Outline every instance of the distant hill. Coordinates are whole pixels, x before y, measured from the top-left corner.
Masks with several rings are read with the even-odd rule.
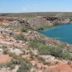
[[[21,17],[28,16],[61,16],[65,17],[63,16],[67,17],[71,17],[72,16],[72,12],[31,12],[29,13],[0,13],[0,16],[18,16],[16,17],[21,16]]]

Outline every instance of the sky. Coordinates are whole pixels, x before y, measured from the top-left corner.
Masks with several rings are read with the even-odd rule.
[[[8,13],[12,12],[10,13],[17,12],[15,13],[24,12],[66,12],[64,11],[68,12],[72,12],[72,0],[0,0],[0,13]]]

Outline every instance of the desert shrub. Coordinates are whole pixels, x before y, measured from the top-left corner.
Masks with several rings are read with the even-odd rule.
[[[66,59],[70,59],[68,60],[72,59],[72,57],[69,51],[65,50],[63,50],[65,49],[61,47],[57,47],[47,46],[40,42],[36,40],[32,41],[30,41],[30,45],[34,48],[36,48],[39,52],[40,55],[51,55],[56,57]]]
[[[13,61],[9,62],[7,65],[6,63],[6,67],[9,67],[11,70],[14,69],[16,64],[15,65]]]
[[[44,55],[46,55],[50,53],[50,51],[49,53],[50,49],[49,51],[50,47],[45,45],[37,40],[32,40],[34,41],[30,41],[30,45],[34,48],[36,48],[39,52],[39,54]]]
[[[22,27],[21,32],[27,32],[29,30],[27,28],[23,28]]]
[[[63,49],[62,48],[54,47],[50,47],[50,54],[53,56],[58,57],[62,57]]]
[[[19,61],[18,62],[20,66],[17,72],[30,72],[31,66],[31,64],[27,61],[21,58],[17,60]]]
[[[63,52],[62,57],[63,59],[67,59],[72,60],[72,56],[68,51],[64,51],[66,52]]]
[[[6,67],[6,65],[4,64],[0,64],[0,69],[4,67]]]
[[[23,34],[18,34],[20,35],[16,35],[15,38],[17,40],[25,40],[26,42],[26,39]]]
[[[23,64],[22,62],[17,72],[29,72],[30,71],[30,67],[27,63],[23,62]]]
[[[15,57],[15,59],[14,59],[10,62],[7,64],[6,63],[6,67],[9,67],[11,70],[15,68],[16,65],[19,65],[20,66],[17,72],[26,72],[30,70],[31,66],[31,64],[26,60],[20,57]]]
[[[42,28],[38,28],[38,31],[41,31],[45,29],[41,27]]]
[[[4,45],[1,47],[5,49],[8,47]]]

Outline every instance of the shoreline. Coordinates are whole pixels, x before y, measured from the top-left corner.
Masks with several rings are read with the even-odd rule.
[[[47,37],[49,39],[53,40],[57,43],[58,41],[61,45],[62,43],[65,44],[67,46],[72,47],[72,43],[65,42],[61,40],[57,39],[59,38],[50,37],[42,33],[42,31],[49,31],[47,30],[52,29],[63,25],[61,24],[62,25],[55,26],[48,29],[46,29],[39,31],[38,32],[45,37]],[[70,25],[68,24],[62,24],[65,25]],[[71,24],[71,23],[70,22],[70,24]]]
[[[43,27],[43,30],[36,30],[39,31],[47,31],[51,29],[55,29],[54,28],[66,25],[71,25],[72,23],[64,23],[66,24],[63,23],[61,24],[49,27]]]

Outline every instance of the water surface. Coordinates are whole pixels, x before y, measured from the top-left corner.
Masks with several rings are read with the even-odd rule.
[[[49,37],[56,38],[54,39],[60,40],[64,42],[66,42],[72,44],[72,24],[65,24],[67,25],[62,25],[49,29],[45,31],[45,30],[41,32],[43,34]]]

